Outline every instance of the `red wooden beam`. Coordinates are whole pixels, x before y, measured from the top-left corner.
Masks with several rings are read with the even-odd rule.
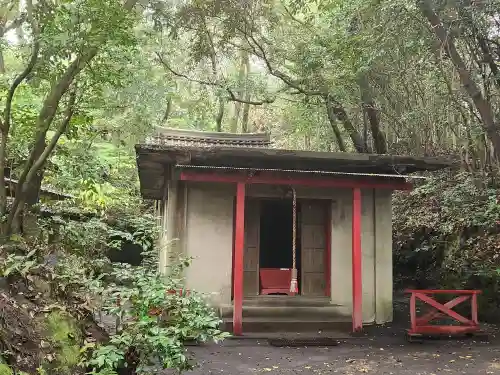
[[[441,315],[442,315],[439,311],[433,310],[417,318],[417,325],[424,325],[428,323],[432,320]],[[463,295],[448,302],[444,304],[444,307],[451,309],[460,304],[466,301],[470,298],[470,295]]]
[[[353,332],[358,332],[362,330],[362,261],[361,238],[361,218],[362,214],[361,209],[361,192],[360,188],[354,188],[353,191],[352,214],[352,281],[353,303],[352,318]]]
[[[179,179],[185,181],[210,182],[233,183],[242,182],[248,184],[294,185],[317,187],[363,188],[372,189],[412,190],[412,184],[406,182],[394,181],[381,182],[377,181],[361,180],[332,177],[327,178],[323,177],[321,178],[298,176],[288,178],[280,177],[268,173],[262,172],[254,176],[248,176],[243,174],[235,173],[230,174],[226,173],[191,171],[181,171]]]
[[[245,198],[245,184],[242,182],[237,183],[236,200],[235,228],[234,243],[234,258],[233,281],[233,335],[242,335],[242,314],[243,292],[243,271],[244,237]]]
[[[438,290],[430,289],[426,290],[410,289],[406,289],[403,293],[409,294],[413,293],[428,294],[448,294],[467,295],[480,294],[483,292],[480,290]]]
[[[427,304],[433,307],[440,312],[443,313],[459,322],[464,324],[468,324],[472,321],[468,319],[457,313],[450,308],[446,306],[423,294],[419,293],[415,293],[416,298],[421,300]]]

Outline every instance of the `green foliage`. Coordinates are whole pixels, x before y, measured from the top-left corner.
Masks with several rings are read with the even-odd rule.
[[[8,365],[1,363],[0,364],[0,375],[12,375],[14,374],[12,370]]]
[[[399,193],[395,196],[393,208],[394,220],[393,226],[394,266],[397,284],[404,286],[410,285],[426,288],[447,288],[452,289],[471,288],[484,290],[484,295],[481,300],[483,317],[491,318],[490,314],[500,305],[497,292],[500,288],[500,205],[497,199],[497,192],[495,180],[485,185],[483,179],[466,173],[435,176],[409,193]]]
[[[27,254],[19,255],[15,253],[8,253],[6,257],[0,261],[0,275],[3,277],[7,277],[12,275],[16,275],[24,277],[32,271],[38,266],[38,262],[35,256],[37,249],[34,249]]]
[[[188,339],[203,342],[210,340],[219,341],[226,335],[217,329],[220,321],[213,309],[209,308],[203,296],[196,293],[185,295],[165,292],[170,290],[176,291],[182,288],[180,275],[189,262],[183,262],[172,268],[170,276],[166,279],[158,273],[157,256],[146,254],[144,262],[139,268],[125,265],[115,268],[109,275],[118,282],[105,290],[104,309],[118,320],[119,326],[117,333],[112,336],[108,344],[99,346],[93,351],[88,363],[94,370],[94,374],[106,374],[124,366],[136,368],[138,374],[148,374],[154,368],[174,368],[180,371],[191,368],[191,364],[184,351],[183,343]]]

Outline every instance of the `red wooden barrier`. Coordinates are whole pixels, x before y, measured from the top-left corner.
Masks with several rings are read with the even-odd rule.
[[[410,307],[411,327],[407,332],[409,336],[416,335],[447,335],[470,334],[475,333],[480,331],[478,319],[477,296],[482,292],[478,290],[415,290],[409,289],[404,292],[410,294]],[[468,300],[471,300],[471,319],[465,317],[452,310],[454,307]],[[417,318],[416,307],[416,299],[420,300],[431,307],[431,311]],[[438,302],[430,296],[441,294],[457,295],[459,296],[443,304]],[[444,317],[451,318],[461,324],[457,325],[443,325],[431,324],[432,320],[441,319]]]

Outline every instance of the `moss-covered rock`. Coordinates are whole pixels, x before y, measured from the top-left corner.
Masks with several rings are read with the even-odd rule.
[[[50,357],[46,359],[43,368],[58,374],[73,375],[81,371],[77,367],[80,360],[80,350],[82,342],[81,331],[77,321],[70,315],[59,311],[55,311],[46,315],[42,323],[44,327],[45,335],[49,342],[55,357]]]

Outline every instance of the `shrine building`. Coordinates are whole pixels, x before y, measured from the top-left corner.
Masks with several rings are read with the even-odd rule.
[[[166,273],[169,264],[182,256],[194,258],[192,264],[185,272],[186,288],[211,294],[210,302],[219,310],[227,328],[237,335],[250,331],[289,330],[327,330],[342,326],[357,332],[365,325],[391,322],[393,314],[392,237],[392,218],[391,197],[394,190],[412,190],[412,173],[420,171],[434,171],[451,166],[451,162],[441,159],[383,155],[287,150],[272,148],[269,135],[214,133],[163,128],[157,128],[155,135],[136,147],[142,198],[157,201],[160,225],[160,269]]]

